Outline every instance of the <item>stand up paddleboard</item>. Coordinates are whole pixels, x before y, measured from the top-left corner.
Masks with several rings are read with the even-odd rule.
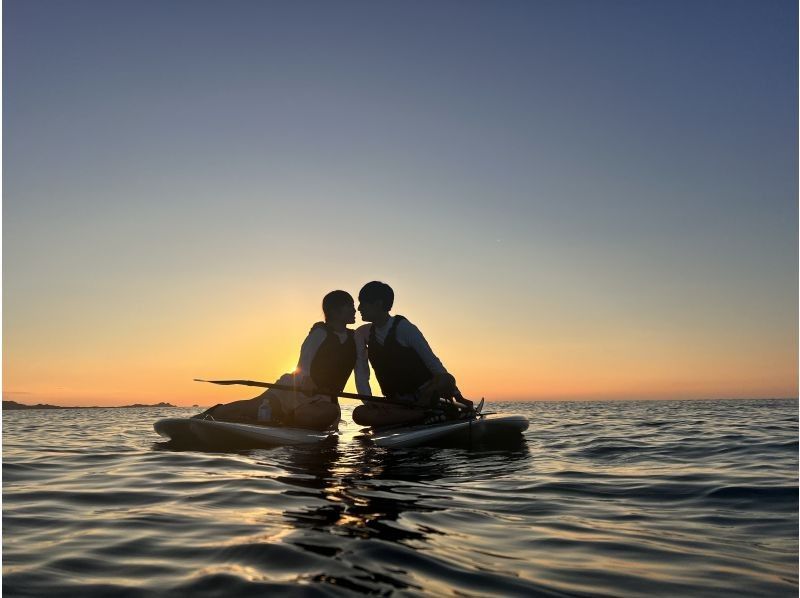
[[[294,445],[319,443],[333,436],[334,432],[318,431],[295,428],[267,426],[190,418],[168,418],[155,421],[154,429],[160,435],[180,444],[188,445],[249,447]]]
[[[478,442],[486,442],[496,439],[506,440],[510,437],[518,436],[529,427],[528,419],[521,415],[478,414],[476,417],[439,423],[392,429],[384,431],[378,430],[373,431],[372,440],[378,446],[389,448],[404,448],[424,445],[441,444],[468,446]]]

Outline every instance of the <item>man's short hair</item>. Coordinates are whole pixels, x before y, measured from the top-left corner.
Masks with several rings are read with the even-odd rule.
[[[394,299],[394,293],[391,287],[385,283],[377,281],[372,281],[363,286],[359,293],[358,297],[360,302],[373,303],[379,301],[388,312],[392,307]]]
[[[326,319],[330,317],[335,310],[345,306],[352,305],[354,301],[352,296],[344,290],[334,290],[325,295],[322,301],[322,309],[325,315]]]

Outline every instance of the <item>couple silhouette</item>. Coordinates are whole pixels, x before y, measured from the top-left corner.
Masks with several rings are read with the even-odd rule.
[[[387,283],[372,281],[363,286],[358,295],[358,311],[364,324],[354,330],[347,326],[355,323],[356,306],[352,296],[344,290],[335,290],[324,296],[322,303],[324,322],[315,322],[301,346],[300,356],[296,370],[280,377],[275,384],[293,387],[294,391],[270,389],[254,398],[215,406],[197,417],[212,417],[218,420],[247,422],[322,430],[337,427],[341,413],[335,394],[342,392],[351,374],[355,372],[355,384],[360,395],[371,398],[370,365],[374,372],[383,395],[393,400],[391,404],[367,400],[353,411],[353,421],[361,426],[379,427],[420,424],[431,418],[454,417],[472,408],[471,402],[463,398],[457,388],[455,378],[447,371],[418,328],[403,316],[390,314],[394,301],[394,292]]]

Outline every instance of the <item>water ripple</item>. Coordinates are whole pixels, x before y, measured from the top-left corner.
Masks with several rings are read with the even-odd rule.
[[[194,412],[172,408],[7,412],[3,413],[3,591],[10,596],[221,596],[254,595],[322,596],[381,595],[627,596],[664,595],[743,596],[796,596],[798,575],[798,434],[796,401],[641,402],[495,404],[492,410],[525,413],[533,423],[522,439],[471,450],[422,448],[392,451],[371,446],[353,424],[345,425],[339,438],[321,446],[210,453],[175,449],[152,433],[154,419]]]

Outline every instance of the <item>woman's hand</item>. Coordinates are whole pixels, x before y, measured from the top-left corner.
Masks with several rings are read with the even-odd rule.
[[[298,390],[308,397],[310,397],[317,393],[317,389],[315,384],[310,376],[304,376],[302,380],[298,386]]]

